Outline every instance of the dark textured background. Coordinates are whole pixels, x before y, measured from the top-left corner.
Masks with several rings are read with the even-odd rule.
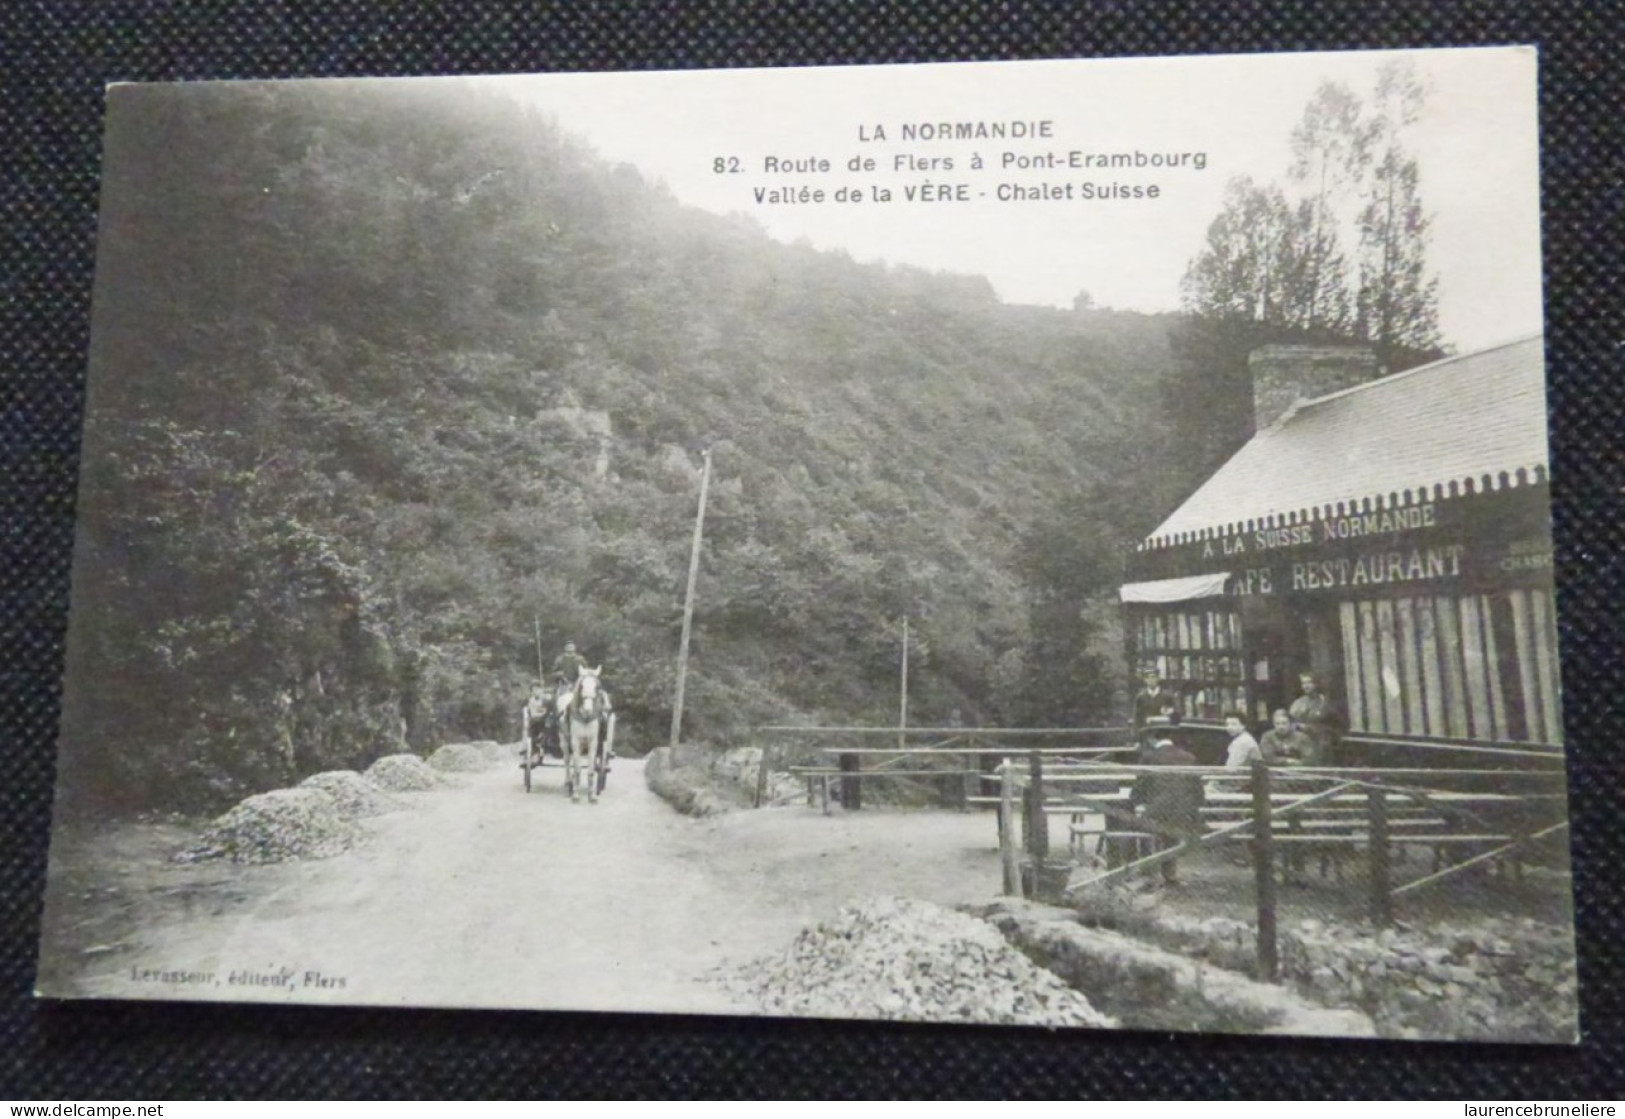
[[[1619,735],[1622,474],[1616,435],[1624,405],[1620,232],[1625,223],[1621,3],[1129,3],[857,4],[366,2],[6,1],[0,8],[0,188],[5,204],[0,256],[0,526],[0,876],[0,1097],[579,1096],[1340,1096],[1597,1098],[1622,1095],[1621,966]],[[1553,464],[1585,1039],[1576,1049],[1260,1039],[585,1015],[36,1003],[30,995],[45,859],[94,243],[102,89],[107,81],[764,66],[1525,43],[1539,44]]]

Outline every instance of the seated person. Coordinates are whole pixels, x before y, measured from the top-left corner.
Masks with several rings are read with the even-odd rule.
[[[1288,712],[1284,709],[1276,709],[1272,715],[1272,727],[1262,737],[1258,744],[1267,765],[1312,765],[1318,763],[1317,743],[1310,735],[1294,725]]]
[[[529,745],[533,759],[539,760],[545,745],[549,743],[552,731],[556,726],[553,704],[545,688],[538,684],[532,689],[530,697],[523,709],[524,736]]]
[[[1231,738],[1227,751],[1225,769],[1243,769],[1249,767],[1252,763],[1265,761],[1260,745],[1246,729],[1243,715],[1240,711],[1226,714],[1225,727]]]

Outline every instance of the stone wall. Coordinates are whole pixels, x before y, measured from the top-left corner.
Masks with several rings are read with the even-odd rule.
[[[1361,926],[1334,925],[1311,919],[1283,923],[1277,938],[1281,982],[1321,1005],[1356,1007],[1371,1015],[1380,1037],[1572,1043],[1578,1035],[1574,947],[1570,931],[1527,918],[1478,918],[1468,925],[1374,930]],[[1162,911],[1105,893],[1074,903],[1084,923],[1122,931],[1180,953],[1238,971],[1252,972],[1256,958],[1256,932],[1252,923],[1224,917],[1200,918]]]
[[[1377,1035],[1375,1023],[1359,1008],[1322,1006],[1287,988],[1254,981],[1236,970],[1220,967],[1117,932],[1084,926],[1071,910],[1009,899],[971,910],[989,921],[1036,963],[1062,977],[1101,1010],[1116,1017],[1124,1027],[1136,1029],[1352,1037]]]
[[[683,764],[683,759],[674,756],[671,747],[660,747],[651,751],[646,758],[644,771],[646,786],[683,814],[703,817],[732,811],[738,806],[734,801],[719,794],[704,767]]]
[[[718,751],[703,744],[693,743],[679,746],[675,756],[669,747],[662,747],[650,753],[645,772],[649,787],[684,813],[692,815],[710,815],[753,806],[763,753],[760,747],[747,747]],[[767,776],[763,806],[806,802],[805,785],[786,772],[770,771]]]

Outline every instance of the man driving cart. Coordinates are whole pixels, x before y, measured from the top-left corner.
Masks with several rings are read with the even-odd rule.
[[[579,654],[573,641],[565,643],[564,651],[554,660],[552,667],[552,675],[556,687],[562,687],[573,684],[577,678],[580,669],[587,666],[586,659]]]

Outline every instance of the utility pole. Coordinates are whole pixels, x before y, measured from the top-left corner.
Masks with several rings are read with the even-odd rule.
[[[693,536],[681,635],[675,698],[669,745],[675,750],[679,742],[684,705],[684,696],[692,617],[701,549],[706,502],[711,462],[711,451],[708,446],[702,453],[703,468],[697,514]]]
[[[535,640],[538,669],[538,683],[545,686],[546,682],[539,613],[533,614],[535,630]]]
[[[902,644],[898,746],[900,750],[906,748],[906,736],[908,700],[909,622],[909,617],[905,614],[902,629]]]

